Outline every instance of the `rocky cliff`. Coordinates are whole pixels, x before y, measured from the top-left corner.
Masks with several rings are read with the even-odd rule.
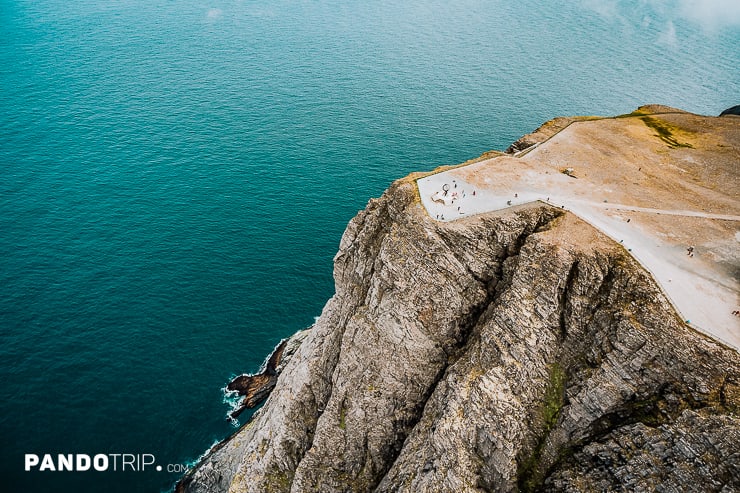
[[[580,491],[740,491],[740,358],[738,352],[685,325],[653,279],[624,248],[570,212],[539,202],[443,223],[433,219],[421,205],[414,175],[394,183],[380,199],[373,200],[349,223],[334,262],[335,291],[312,330],[301,332],[280,362],[276,385],[265,405],[238,432],[214,448],[178,483],[177,492],[351,492]]]

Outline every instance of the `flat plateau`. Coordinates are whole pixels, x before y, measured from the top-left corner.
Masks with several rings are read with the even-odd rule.
[[[687,324],[736,349],[740,349],[740,301],[740,186],[737,173],[740,162],[740,117],[706,117],[668,108],[647,106],[632,114],[614,118],[584,118],[550,122],[529,136],[526,148],[510,154],[501,154],[468,164],[441,170],[417,180],[421,201],[430,216],[441,221],[459,221],[471,216],[500,210],[536,201],[541,201],[574,213],[618,242],[651,273]]]

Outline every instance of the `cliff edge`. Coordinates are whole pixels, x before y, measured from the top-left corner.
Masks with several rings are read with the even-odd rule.
[[[348,224],[334,262],[335,291],[312,330],[301,332],[288,359],[284,356],[274,390],[262,408],[232,436],[212,449],[176,486],[179,492],[342,492],[579,491],[735,491],[740,489],[740,356],[737,350],[690,326],[678,313],[656,279],[623,245],[561,205],[536,200],[441,220],[424,205],[420,182],[429,176],[416,174],[395,182],[380,199],[374,199]],[[734,189],[718,198],[731,214],[737,214],[737,165],[740,155],[740,119],[696,116],[691,142],[715,142],[715,153],[697,145],[690,159]],[[643,160],[642,148],[655,139],[656,132],[638,132],[625,144]],[[510,151],[524,156],[528,148],[556,138],[570,124],[538,140],[536,135]],[[737,240],[722,257],[737,278]],[[558,161],[554,146],[539,164],[530,162],[521,172]],[[692,185],[695,194],[714,186],[707,180]],[[676,165],[663,159],[674,147],[654,159],[662,166]],[[645,114],[608,121],[631,123]],[[611,184],[625,189],[634,183]],[[674,116],[651,117],[663,121]]]

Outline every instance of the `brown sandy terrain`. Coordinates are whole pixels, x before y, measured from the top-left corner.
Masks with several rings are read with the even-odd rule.
[[[432,217],[447,221],[538,200],[572,211],[623,245],[652,273],[684,319],[694,326],[735,347],[740,349],[740,319],[733,312],[740,309],[740,182],[737,175],[740,162],[740,117],[705,117],[662,106],[646,106],[629,115],[613,118],[558,118],[518,141],[508,152],[515,154],[497,156],[417,180],[422,201]],[[445,204],[432,199],[444,186],[456,194],[454,203]]]

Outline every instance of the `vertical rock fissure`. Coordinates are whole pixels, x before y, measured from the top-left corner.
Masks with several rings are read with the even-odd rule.
[[[460,337],[453,352],[447,353],[448,361],[439,371],[426,390],[418,408],[415,413],[415,419],[409,422],[409,426],[400,446],[395,448],[393,455],[382,472],[370,489],[375,489],[395,463],[403,449],[405,443],[424,415],[430,399],[439,385],[445,378],[448,371],[459,359],[465,353],[465,349],[470,342],[476,329],[484,320],[489,308],[495,305],[507,288],[508,283],[504,282],[505,272],[503,267],[508,261],[510,264],[509,275],[516,270],[520,252],[533,234],[545,230],[552,221],[560,215],[558,210],[558,214],[554,217],[543,215],[539,216],[537,222],[525,229],[509,243],[503,246],[503,253],[493,258],[489,264],[492,268],[491,275],[484,277],[473,272],[470,268],[466,268],[470,276],[478,283],[485,293],[483,300],[473,306],[461,321],[459,333]],[[466,265],[464,259],[457,258],[462,265]],[[449,252],[457,251],[448,244]],[[440,236],[446,244],[448,239]]]
[[[579,265],[579,261],[577,260],[573,262],[570,268],[563,288],[559,294],[559,333],[561,340],[565,340],[568,334],[567,320],[569,315],[570,308],[569,301],[570,293],[572,292]]]
[[[578,443],[564,443],[555,452],[557,459],[550,464],[543,463],[549,435],[559,426],[558,422],[564,407],[568,405],[566,389],[570,386],[573,368],[578,365],[572,356],[568,359],[567,354],[576,355],[575,359],[579,358],[578,354],[595,345],[583,341],[583,336],[589,334],[595,336],[589,329],[583,334],[574,326],[572,334],[568,322],[571,313],[581,261],[577,257],[569,266],[563,287],[559,288],[557,313],[560,344],[562,348],[551,360],[549,373],[550,377],[540,405],[542,410],[543,427],[531,452],[518,457],[517,485],[520,491],[531,492],[540,490],[545,481],[563,458],[571,455],[578,448]],[[584,313],[586,320],[582,327],[592,327],[597,313],[609,306],[609,296],[613,289],[616,278],[615,266],[610,261],[593,297],[593,301]],[[596,357],[599,362],[604,358],[603,349]]]
[[[489,306],[494,302],[498,295],[496,286],[500,278],[493,277],[488,280],[473,276],[476,281],[480,283],[486,294],[483,300],[471,308],[466,317],[461,321],[459,333],[460,337],[453,352],[444,351],[448,355],[447,363],[440,368],[424,392],[418,406],[414,410],[414,418],[408,421],[405,433],[401,438],[397,447],[393,447],[392,454],[368,490],[374,490],[393,466],[400,454],[406,441],[423,416],[430,398],[436,390],[440,382],[444,380],[447,371],[462,355],[471,335]],[[496,260],[502,263],[511,256],[503,255]]]

